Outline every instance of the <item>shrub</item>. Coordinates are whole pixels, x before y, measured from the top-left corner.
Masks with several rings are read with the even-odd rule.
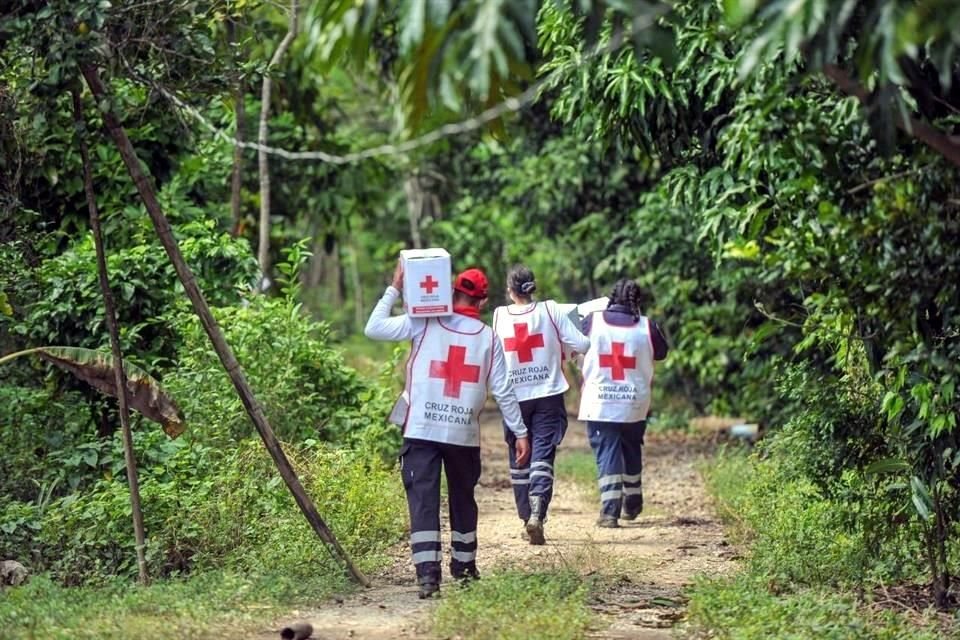
[[[227,566],[242,570],[283,573],[289,577],[304,576],[330,564],[329,555],[303,517],[259,441],[248,438],[232,450],[225,451],[194,442],[174,445],[167,460],[154,462],[153,470],[142,475],[141,488],[151,574],[164,575]],[[367,560],[399,538],[405,526],[402,490],[386,465],[362,453],[336,449],[313,440],[299,447],[286,448],[317,508],[349,552]],[[100,580],[109,575],[134,575],[136,571],[129,494],[121,476],[102,479],[89,491],[69,495],[52,504],[40,521],[33,551],[39,566],[67,585]]]
[[[294,440],[318,438],[330,441],[353,442],[363,439],[360,432],[369,427],[385,437],[393,433],[393,442],[399,449],[399,431],[385,423],[390,407],[389,394],[344,364],[342,354],[329,345],[329,327],[306,316],[292,299],[251,295],[245,306],[214,309],[214,314],[279,438]],[[164,386],[180,402],[189,424],[203,425],[202,437],[211,442],[242,438],[253,434],[253,425],[198,320],[192,313],[182,309],[170,320],[183,340],[177,368],[164,378]]]

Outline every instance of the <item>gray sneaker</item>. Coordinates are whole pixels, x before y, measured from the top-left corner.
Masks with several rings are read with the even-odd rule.
[[[597,526],[603,528],[619,528],[618,518],[608,515],[601,515],[596,523]]]

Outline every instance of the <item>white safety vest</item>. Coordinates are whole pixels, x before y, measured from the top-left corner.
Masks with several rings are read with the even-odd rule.
[[[654,368],[654,353],[649,319],[643,316],[634,324],[629,326],[610,325],[604,321],[603,312],[594,312],[589,337],[592,345],[584,358],[583,369],[584,380],[582,389],[579,419],[583,421],[616,422],[630,423],[645,420],[649,409]]]
[[[563,348],[558,328],[548,306],[553,301],[535,302],[519,311],[509,306],[499,307],[494,311],[493,328],[502,344],[510,379],[517,397],[521,401],[564,393],[570,387],[562,371]]]
[[[405,437],[465,446],[479,447],[479,415],[486,400],[489,375],[492,367],[494,334],[490,327],[478,320],[468,325],[477,329],[466,331],[449,328],[449,321],[442,317],[428,319],[421,339],[415,343],[407,368],[406,392],[409,399],[404,431]]]

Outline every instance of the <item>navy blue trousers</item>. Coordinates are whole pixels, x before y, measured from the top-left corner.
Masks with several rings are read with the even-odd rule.
[[[455,576],[467,569],[476,567],[478,509],[474,493],[481,471],[480,448],[454,445],[429,441],[405,438],[400,454],[400,465],[403,483],[406,492],[411,526],[410,543],[416,574],[420,582],[428,581],[441,582],[441,543],[440,512],[441,466],[445,473],[447,482],[451,536],[451,573]]]
[[[633,423],[601,422],[589,421],[587,425],[588,438],[597,463],[602,514],[617,518],[621,517],[621,511],[631,514],[636,514],[642,511],[643,503],[641,478],[642,466],[642,450],[646,424],[645,420]]]
[[[519,467],[516,463],[516,437],[505,427],[505,438],[508,445],[510,471],[515,500],[519,517],[525,522],[530,518],[531,512],[529,497],[533,496],[540,497],[542,502],[542,512],[539,516],[545,520],[553,493],[554,477],[554,463],[557,449],[565,434],[567,426],[567,414],[563,394],[521,401],[520,406],[523,420],[528,430],[532,449],[530,459],[525,467]]]

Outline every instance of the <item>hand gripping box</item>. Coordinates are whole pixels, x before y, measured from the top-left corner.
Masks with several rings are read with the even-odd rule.
[[[452,282],[450,254],[441,248],[401,250],[401,259],[403,266],[403,294],[405,311],[409,317],[425,317],[446,316],[452,314]]]

